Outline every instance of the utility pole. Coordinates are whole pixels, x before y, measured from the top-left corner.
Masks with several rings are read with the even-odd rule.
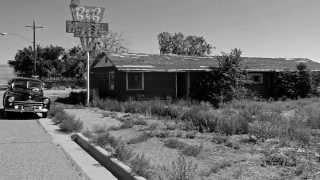
[[[35,77],[37,73],[36,72],[36,67],[37,57],[36,42],[36,29],[42,29],[47,27],[41,26],[36,26],[35,20],[33,20],[33,24],[32,25],[28,25],[24,27],[32,28],[33,32],[33,47],[34,63],[34,70],[33,74]]]

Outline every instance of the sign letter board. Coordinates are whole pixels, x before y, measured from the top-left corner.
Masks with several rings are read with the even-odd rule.
[[[108,30],[108,24],[106,23],[90,23],[86,22],[70,21],[66,21],[66,32],[69,33],[74,33],[74,36],[77,37],[84,37],[82,36],[89,37],[100,37],[103,35],[107,34]]]

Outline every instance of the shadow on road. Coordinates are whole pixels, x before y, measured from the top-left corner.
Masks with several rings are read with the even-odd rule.
[[[0,109],[0,121],[3,120],[33,120],[38,119],[41,117],[34,113],[31,113],[5,113],[3,109]]]

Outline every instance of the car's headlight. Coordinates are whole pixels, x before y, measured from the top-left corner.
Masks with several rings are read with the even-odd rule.
[[[43,102],[45,104],[49,104],[50,100],[48,99],[44,99]]]
[[[15,98],[12,96],[8,98],[8,102],[12,103],[13,101],[14,103]]]

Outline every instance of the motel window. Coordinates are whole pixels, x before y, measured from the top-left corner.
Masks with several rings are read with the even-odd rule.
[[[115,88],[115,73],[116,72],[112,71],[108,73],[110,74],[109,75],[108,84],[109,90],[114,90]]]
[[[257,84],[263,84],[263,74],[261,73],[249,73],[248,76],[248,78],[252,83]]]
[[[144,73],[140,72],[127,72],[126,75],[126,80],[127,90],[143,90],[144,88]]]

